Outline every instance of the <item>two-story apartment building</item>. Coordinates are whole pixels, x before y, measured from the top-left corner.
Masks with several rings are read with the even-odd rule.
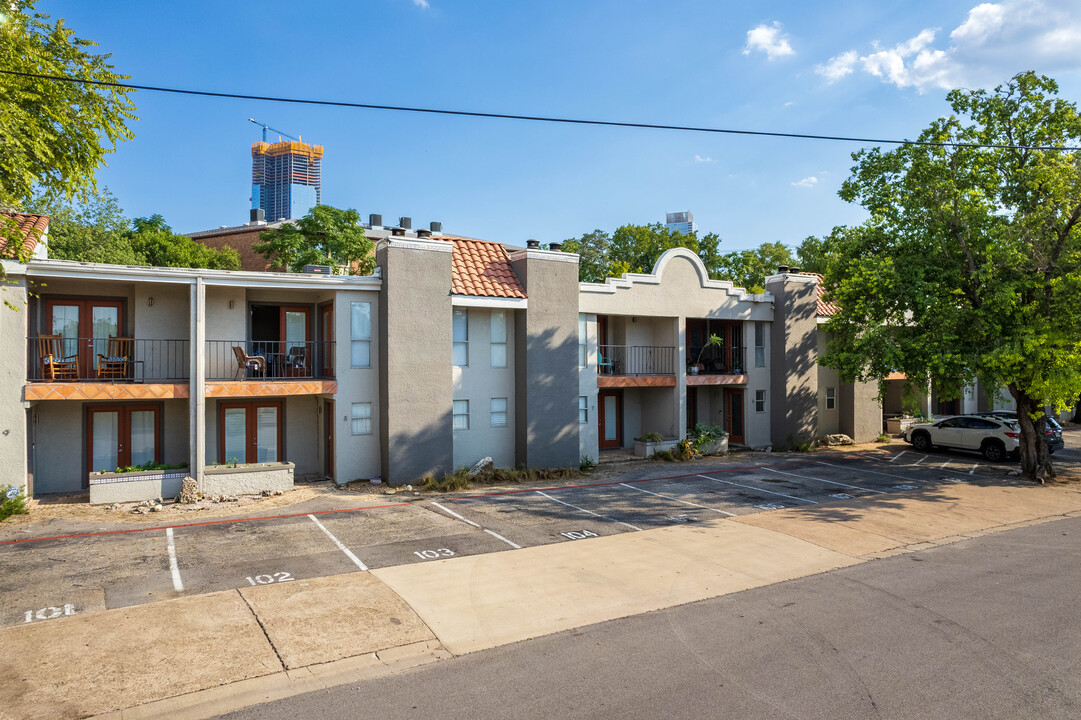
[[[577,255],[535,246],[515,250],[494,242],[396,228],[377,234],[377,271],[371,276],[128,267],[41,259],[22,264],[5,259],[5,299],[23,310],[0,312],[0,463],[6,483],[28,484],[35,493],[79,491],[93,483],[126,481],[99,472],[154,462],[177,465],[202,484],[226,466],[289,466],[296,476],[330,476],[340,483],[377,477],[395,485],[449,472],[490,456],[498,467],[572,467],[608,448],[628,447],[644,432],[683,438],[697,421],[724,426],[734,443],[755,447],[778,445],[836,430],[860,437],[878,434],[882,415],[873,390],[825,380],[817,363],[820,312],[816,277],[787,271],[770,277],[760,296],[709,278],[699,258],[685,248],[666,251],[649,274],[630,274],[601,283],[578,283]]]

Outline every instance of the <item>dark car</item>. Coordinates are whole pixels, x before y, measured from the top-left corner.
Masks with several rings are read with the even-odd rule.
[[[1045,416],[1045,432],[1048,444],[1049,453],[1054,453],[1056,450],[1064,449],[1064,441],[1062,435],[1062,427],[1055,418],[1049,416]],[[982,416],[991,417],[1017,422],[1018,418],[1017,413],[1013,411],[998,411],[992,412],[977,413]]]

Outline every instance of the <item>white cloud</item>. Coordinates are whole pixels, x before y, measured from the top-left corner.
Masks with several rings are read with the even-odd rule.
[[[414,5],[423,9],[429,9],[429,4],[428,0],[412,0]]]
[[[809,188],[814,187],[818,182],[818,178],[814,176],[809,176],[797,181],[790,184],[798,187]]]
[[[710,157],[706,156],[701,156],[695,153],[694,158],[694,163],[712,163],[716,161]]]
[[[742,54],[749,55],[753,51],[759,51],[764,52],[769,60],[795,54],[789,42],[790,35],[783,33],[780,22],[775,21],[772,25],[762,24],[753,28],[747,32],[747,41]]]
[[[840,54],[832,58],[824,64],[816,65],[815,70],[816,73],[826,78],[828,82],[832,83],[853,72],[859,56],[855,50],[851,50]]]
[[[835,56],[825,63],[816,66],[815,72],[831,84],[859,70],[900,88],[913,88],[922,93],[932,88],[992,87],[1007,80],[1021,70],[1032,69],[1045,74],[1054,75],[1081,69],[1081,54],[1076,51],[1081,42],[1081,22],[1076,1],[1051,3],[1046,0],[1003,0],[999,2],[985,2],[974,5],[960,24],[948,34],[940,34],[936,28],[926,28],[913,37],[893,46],[873,42],[869,53],[863,55],[851,50]]]

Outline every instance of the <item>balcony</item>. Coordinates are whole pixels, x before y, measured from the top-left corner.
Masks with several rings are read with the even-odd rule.
[[[748,381],[746,374],[747,362],[746,348],[738,346],[730,347],[707,346],[703,352],[702,347],[690,346],[688,350],[688,368],[686,381],[688,386],[709,385],[745,385]]]
[[[598,363],[598,387],[675,386],[677,348],[670,346],[650,346],[602,345],[599,348]]]
[[[185,382],[189,379],[189,342],[185,340],[150,340],[126,338],[61,338],[50,340],[44,337],[28,337],[29,359],[27,380],[33,382],[45,381],[52,382],[168,383]]]
[[[331,379],[335,378],[334,363],[335,342],[331,341],[292,341],[212,340],[206,342],[206,380],[255,381],[273,381],[307,379]]]

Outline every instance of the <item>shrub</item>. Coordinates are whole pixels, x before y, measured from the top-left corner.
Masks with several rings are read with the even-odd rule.
[[[671,453],[679,460],[687,460],[691,459],[699,454],[692,440],[687,438],[679,441]]]
[[[729,435],[723,427],[698,422],[691,433],[694,439],[694,449],[698,450],[705,445],[709,445],[725,438]]]
[[[888,443],[892,441],[892,437],[889,434],[883,433],[877,437],[877,442],[884,443]]]
[[[151,461],[138,465],[132,466],[118,467],[111,472],[118,473],[124,473],[144,471],[180,469],[188,467],[188,463],[181,463],[173,465],[158,463]],[[109,472],[106,469],[101,472]]]
[[[14,486],[4,485],[0,485],[0,522],[12,515],[17,514],[24,514],[28,513],[27,498],[22,488]]]
[[[579,471],[587,473],[596,467],[597,463],[593,458],[588,455],[583,455],[580,462]]]
[[[668,450],[663,450],[653,453],[650,457],[650,459],[655,460],[662,460],[672,462],[677,459],[674,455],[672,451]]]
[[[463,467],[450,475],[445,475],[441,480],[427,474],[419,483],[423,489],[444,492],[468,489],[474,483],[482,485],[495,485],[516,484],[526,482],[572,479],[583,476],[583,471],[577,468],[541,468],[533,469],[522,467],[515,469],[490,468],[470,477],[468,468]]]
[[[793,434],[788,434],[786,446],[790,451],[797,452],[808,452],[814,447],[814,443],[813,439],[801,435],[799,438],[794,438]]]
[[[645,434],[635,439],[636,441],[645,442],[660,442],[664,440],[664,438],[661,434],[653,432]]]

